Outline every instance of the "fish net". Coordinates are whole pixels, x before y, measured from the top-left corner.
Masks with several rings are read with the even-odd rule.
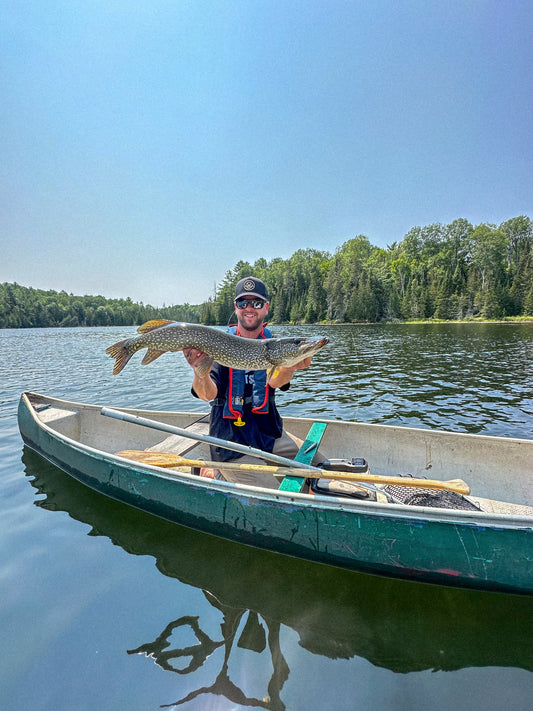
[[[461,495],[450,491],[409,487],[407,483],[409,477],[405,476],[407,485],[389,485],[366,488],[362,483],[360,487],[354,483],[345,481],[324,479],[310,479],[309,482],[311,491],[317,494],[364,499],[368,501],[377,501],[376,493],[387,496],[388,500],[396,503],[415,506],[426,506],[444,509],[456,509],[470,511],[482,511],[480,507]]]
[[[451,491],[417,488],[406,486],[388,485],[381,488],[383,492],[392,496],[400,503],[415,506],[426,506],[444,509],[454,509],[474,511],[481,511],[481,508],[460,494]]]

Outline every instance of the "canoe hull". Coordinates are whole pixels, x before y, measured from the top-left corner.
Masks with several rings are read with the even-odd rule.
[[[24,396],[19,404],[19,427],[26,445],[84,484],[105,495],[170,521],[227,539],[288,555],[354,570],[439,584],[518,593],[533,593],[533,526],[508,525],[476,520],[476,516],[454,511],[412,511],[413,507],[397,507],[350,503],[335,498],[329,501],[319,497],[243,487],[184,474],[172,473],[127,461],[84,445],[41,425]]]

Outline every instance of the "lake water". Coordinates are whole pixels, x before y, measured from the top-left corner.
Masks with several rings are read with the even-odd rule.
[[[16,423],[16,407],[21,391],[31,390],[65,398],[114,406],[205,411],[206,406],[190,396],[191,371],[180,354],[168,354],[144,368],[136,355],[119,377],[112,377],[112,362],[105,354],[105,347],[134,332],[132,328],[0,330],[0,484],[1,488],[0,549],[0,706],[11,711],[150,711],[164,707],[200,711],[257,708],[292,711],[357,709],[511,711],[530,707],[533,696],[533,598],[441,588],[342,571],[258,551],[183,529],[109,500],[83,487],[23,447]],[[282,414],[348,419],[533,439],[533,324],[428,325],[277,327],[275,335],[325,333],[332,342],[307,371],[298,373],[289,392],[278,397]]]

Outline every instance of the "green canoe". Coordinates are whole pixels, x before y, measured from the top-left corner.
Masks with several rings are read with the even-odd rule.
[[[102,416],[102,406],[77,403],[33,393],[23,393],[19,406],[19,428],[26,445],[79,481],[101,493],[172,522],[244,544],[347,569],[438,584],[529,594],[533,593],[533,441],[339,421],[326,421],[319,450],[330,459],[364,458],[369,463],[371,475],[383,477],[410,476],[443,482],[461,477],[470,487],[471,495],[432,499],[432,491],[405,486],[378,485],[375,490],[363,493],[367,498],[309,491],[304,478],[300,487],[296,478],[281,480],[280,489],[260,488],[200,477],[196,466],[171,469],[137,461],[117,453],[134,450],[183,455],[193,461],[209,458],[206,443],[171,433],[173,427],[195,432],[198,413],[124,410],[130,416],[144,418],[142,424]],[[284,418],[285,429],[308,443],[309,432],[317,429],[312,419]],[[145,425],[145,419],[161,424],[168,432]]]

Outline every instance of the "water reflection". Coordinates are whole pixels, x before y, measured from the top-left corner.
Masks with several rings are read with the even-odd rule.
[[[289,676],[289,668],[281,650],[279,635],[281,624],[277,621],[264,619],[268,632],[268,639],[257,612],[241,608],[236,609],[220,601],[208,591],[203,592],[213,607],[220,610],[224,618],[221,626],[222,640],[213,641],[200,627],[198,617],[184,616],[170,623],[156,639],[133,650],[128,650],[128,654],[143,653],[152,658],[165,670],[181,674],[188,674],[199,669],[218,647],[224,647],[223,663],[213,683],[208,686],[202,686],[176,701],[160,706],[164,708],[181,705],[203,695],[212,694],[223,696],[229,701],[245,706],[258,707],[278,711],[284,711],[286,707],[280,697],[283,686]],[[261,654],[268,645],[273,672],[267,688],[267,695],[261,699],[248,696],[230,679],[228,669],[232,650],[243,618],[247,620],[237,641],[237,646]],[[182,648],[171,646],[170,638],[176,630],[185,626],[189,626],[199,643]],[[170,661],[182,658],[191,658],[190,663],[184,668],[176,668]]]
[[[165,575],[202,590],[214,610],[221,615],[220,636],[215,639],[205,633],[206,623],[191,610],[188,615],[172,620],[128,653],[149,655],[163,670],[192,678],[198,673],[198,689],[168,705],[177,705],[205,694],[221,694],[235,703],[279,710],[285,709],[280,696],[290,671],[279,642],[283,625],[297,633],[300,645],[311,653],[332,659],[361,657],[378,666],[402,673],[421,670],[452,670],[475,666],[513,666],[533,671],[533,649],[530,642],[532,598],[438,587],[387,579],[332,568],[253,549],[182,528],[110,500],[82,486],[27,449],[23,457],[26,473],[42,498],[34,504],[50,511],[64,511],[93,528],[89,535],[106,536],[129,553],[154,556],[158,569]],[[249,650],[264,662],[267,654],[272,673],[263,698],[248,697],[229,677],[229,663],[238,648]],[[223,650],[222,664],[213,684],[204,686],[204,675],[199,672],[215,650]],[[197,642],[180,646],[177,632],[192,631]]]

